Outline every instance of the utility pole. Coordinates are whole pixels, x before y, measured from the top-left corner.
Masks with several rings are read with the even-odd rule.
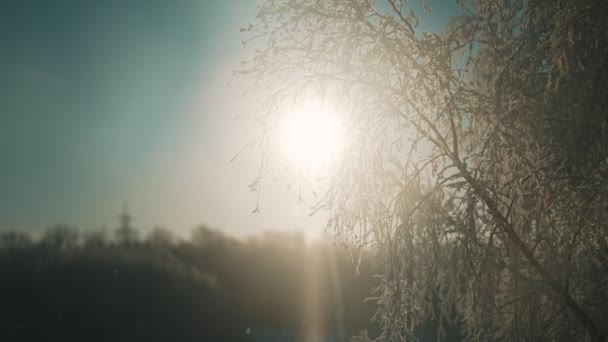
[[[130,245],[137,241],[138,237],[138,233],[136,229],[132,225],[132,217],[128,211],[128,203],[124,202],[122,212],[119,216],[119,227],[116,229],[115,234],[120,244]]]

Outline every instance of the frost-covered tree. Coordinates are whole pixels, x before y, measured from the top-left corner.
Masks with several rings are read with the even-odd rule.
[[[461,1],[462,15],[451,19],[443,34],[420,32],[417,17],[406,0],[268,0],[260,6],[257,19],[245,29],[257,43],[255,55],[237,71],[252,79],[252,90],[267,96],[255,118],[253,141],[262,149],[262,167],[253,186],[257,186],[272,165],[271,142],[284,109],[310,99],[329,102],[341,109],[347,129],[347,144],[327,169],[330,186],[314,209],[329,211],[327,229],[351,243],[375,247],[382,281],[375,292],[379,307],[375,318],[382,324],[382,341],[408,341],[415,326],[432,318],[442,326],[456,318],[469,340],[606,340],[608,320],[608,64],[608,2],[600,0],[495,0]]]

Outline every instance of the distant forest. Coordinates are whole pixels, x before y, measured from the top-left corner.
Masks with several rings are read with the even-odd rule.
[[[122,226],[113,235],[103,231],[81,231],[67,226],[54,226],[37,240],[23,232],[0,232],[0,339],[7,341],[299,341],[307,340],[334,341],[346,340],[366,329],[372,336],[378,329],[371,319],[376,309],[376,303],[363,300],[373,295],[369,290],[375,286],[371,263],[364,252],[360,262],[347,248],[336,248],[323,243],[307,244],[301,235],[290,233],[265,233],[255,238],[237,239],[203,226],[194,229],[190,241],[176,240],[169,231],[158,229],[140,239],[134,230],[127,232]],[[419,330],[421,334],[434,339],[432,324]]]

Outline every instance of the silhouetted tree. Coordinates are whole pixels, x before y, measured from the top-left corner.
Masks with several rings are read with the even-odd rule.
[[[0,249],[17,248],[23,248],[28,247],[32,244],[32,240],[29,234],[23,232],[13,231],[7,232],[0,232]]]
[[[379,309],[375,317],[383,327],[381,341],[408,341],[416,326],[434,317],[440,328],[456,314],[470,340],[606,340],[608,324],[608,140],[607,127],[608,94],[608,2],[597,0],[494,0],[460,1],[463,15],[453,18],[444,33],[419,32],[418,19],[406,0],[337,0],[331,1],[269,0],[260,5],[257,20],[245,30],[264,42],[238,72],[252,78],[255,94],[267,94],[253,124],[259,128],[252,139],[262,150],[261,170],[253,185],[259,185],[270,164],[273,129],[286,109],[306,101],[326,102],[344,113],[348,136],[345,148],[328,168],[330,187],[314,210],[329,210],[328,228],[342,238],[362,246],[375,244],[383,278],[376,292]]]
[[[56,250],[65,251],[73,249],[77,246],[80,236],[79,232],[76,228],[66,225],[57,225],[47,229],[42,238],[40,242],[43,247],[55,249]]]
[[[84,246],[87,248],[97,248],[106,246],[109,241],[109,235],[107,230],[105,227],[101,227],[101,228],[84,232],[83,233]]]
[[[151,245],[160,247],[164,247],[172,245],[175,241],[175,237],[170,231],[163,227],[158,226],[153,229],[146,237],[146,243]]]
[[[233,242],[227,238],[223,233],[212,229],[204,225],[202,225],[192,230],[191,239],[192,243],[196,246],[203,248],[212,249],[224,249],[225,245]]]

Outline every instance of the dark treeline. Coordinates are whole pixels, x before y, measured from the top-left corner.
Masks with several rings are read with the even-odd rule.
[[[23,232],[0,232],[0,341],[313,341],[344,341],[366,329],[372,337],[379,329],[371,320],[377,307],[373,301],[364,301],[375,284],[370,260],[364,255],[359,259],[346,249],[333,247],[325,243],[306,243],[301,235],[290,233],[266,233],[254,238],[237,239],[203,226],[193,230],[191,240],[177,240],[168,230],[156,229],[142,239],[135,230],[125,224],[111,235],[102,230],[81,232],[68,226],[55,226],[36,239]],[[419,329],[421,340],[436,340],[432,321]]]
[[[0,341],[40,340],[53,341],[293,341],[325,336],[326,340],[342,340],[371,327],[370,319],[375,310],[375,304],[363,302],[373,284],[369,263],[364,259],[361,265],[359,275],[355,278],[355,267],[344,251],[322,244],[306,244],[301,235],[270,233],[246,240],[236,239],[205,227],[195,229],[189,241],[178,241],[167,230],[157,229],[142,239],[120,229],[110,236],[102,231],[84,232],[65,226],[58,226],[47,230],[43,236],[35,240],[23,232],[4,232],[0,237]]]

